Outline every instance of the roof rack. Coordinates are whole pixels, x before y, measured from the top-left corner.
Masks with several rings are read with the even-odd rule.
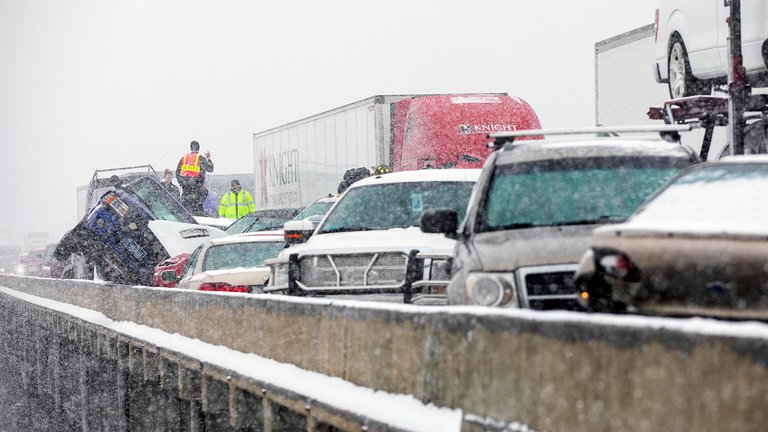
[[[487,146],[491,148],[499,148],[505,144],[514,142],[515,139],[520,137],[539,136],[569,135],[582,134],[598,134],[606,136],[610,135],[617,136],[621,133],[659,133],[662,138],[671,138],[675,140],[679,140],[679,136],[678,132],[691,130],[699,126],[695,123],[689,123],[678,125],[650,125],[634,126],[592,127],[549,129],[524,130],[509,132],[501,132],[489,134],[488,138],[493,140]]]

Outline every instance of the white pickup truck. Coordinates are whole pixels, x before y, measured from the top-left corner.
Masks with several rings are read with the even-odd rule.
[[[353,183],[312,232],[313,226],[310,221],[292,221],[285,224],[286,241],[295,243],[280,253],[277,258],[266,262],[271,268],[270,282],[265,291],[284,292],[293,295],[364,294],[395,293],[403,295],[404,303],[419,298],[445,299],[444,293],[431,288],[447,283],[450,262],[445,260],[452,250],[456,241],[439,234],[422,233],[419,228],[420,216],[426,209],[454,209],[461,218],[465,213],[473,187],[480,173],[480,169],[443,169],[399,172],[373,176]],[[432,260],[433,254],[442,258]]]

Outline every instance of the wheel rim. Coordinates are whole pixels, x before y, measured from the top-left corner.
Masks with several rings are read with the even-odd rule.
[[[673,98],[679,98],[685,96],[686,78],[686,70],[685,55],[682,46],[679,42],[676,42],[670,51],[669,60],[669,84],[671,96]]]

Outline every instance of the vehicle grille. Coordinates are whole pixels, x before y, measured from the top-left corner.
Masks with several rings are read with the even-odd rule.
[[[405,280],[407,260],[407,255],[398,252],[390,253],[375,253],[331,255],[304,256],[300,258],[299,267],[299,280],[306,288],[350,288],[354,287],[362,289],[388,286],[393,288],[401,286]]]
[[[524,269],[522,277],[523,287],[527,298],[528,306],[532,309],[579,309],[576,300],[577,290],[572,280],[575,270],[575,266],[565,265],[561,266],[550,266]]]

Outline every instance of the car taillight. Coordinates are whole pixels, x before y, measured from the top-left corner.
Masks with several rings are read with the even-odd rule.
[[[659,22],[659,10],[657,9],[655,10],[654,29],[654,41],[656,42],[658,38]]]
[[[605,274],[616,279],[627,282],[639,282],[641,279],[641,272],[631,260],[626,256],[622,254],[610,254],[602,256],[599,260],[599,264]]]
[[[248,286],[233,285],[223,282],[214,282],[212,283],[205,283],[200,286],[197,290],[206,291],[233,292],[241,292],[250,293],[252,289]]]

